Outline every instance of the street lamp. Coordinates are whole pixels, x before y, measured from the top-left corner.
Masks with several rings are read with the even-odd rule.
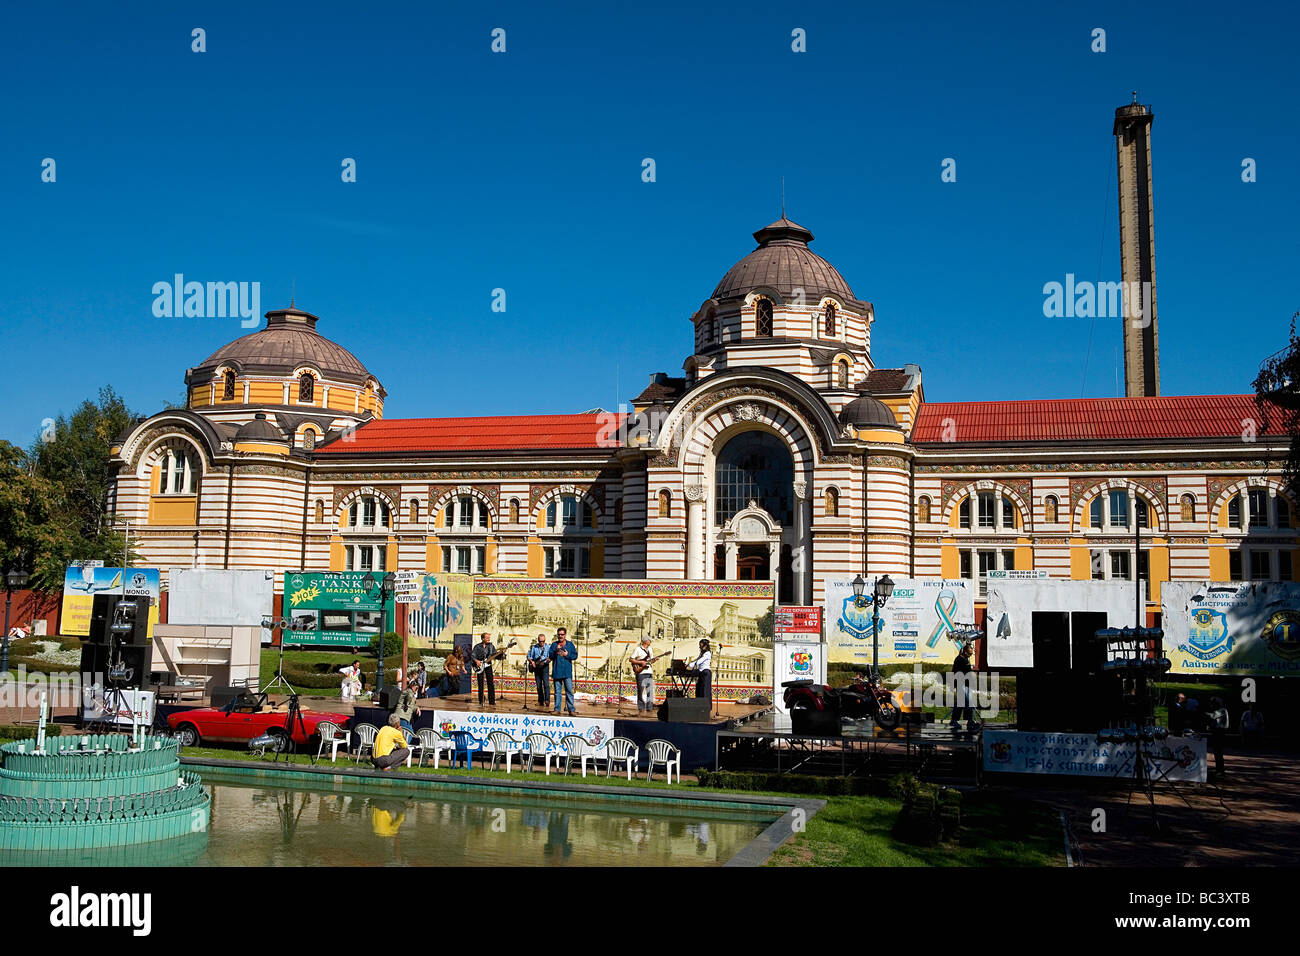
[[[872,600],[872,633],[873,641],[872,674],[873,678],[878,677],[878,650],[879,610],[892,595],[894,588],[894,582],[887,574],[876,579],[873,585]],[[852,584],[856,607],[864,606],[863,594],[865,587],[865,581],[859,573],[855,578]]]
[[[5,575],[6,599],[3,642],[0,651],[0,672],[8,672],[8,659],[10,612],[13,591],[25,588],[28,582],[29,577],[26,571],[15,569],[10,571]]]

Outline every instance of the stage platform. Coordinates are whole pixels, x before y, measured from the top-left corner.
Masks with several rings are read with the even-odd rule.
[[[794,733],[789,716],[772,711],[731,727],[720,729],[715,738],[714,766],[720,770],[732,770],[876,776],[910,772],[926,779],[939,780],[957,785],[978,786],[982,751],[982,731],[955,733],[945,725],[907,723],[891,733],[877,730],[871,721],[842,721],[840,735]]]

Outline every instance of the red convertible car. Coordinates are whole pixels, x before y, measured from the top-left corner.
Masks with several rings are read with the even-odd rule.
[[[289,708],[287,701],[277,705],[270,703],[267,694],[245,694],[234,698],[225,706],[194,709],[168,715],[167,720],[183,746],[194,747],[206,741],[247,742],[265,734],[290,738],[300,746],[316,733],[319,722],[328,721],[344,727],[350,718],[343,714],[300,710],[302,721],[293,720],[292,735],[286,726]]]

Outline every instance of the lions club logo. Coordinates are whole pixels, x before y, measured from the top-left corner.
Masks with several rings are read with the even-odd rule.
[[[839,624],[840,629],[857,639],[869,639],[872,635],[872,602],[868,601],[864,602],[863,606],[859,606],[857,597],[849,596],[843,600]]]
[[[1193,612],[1190,624],[1188,641],[1179,649],[1202,660],[1211,660],[1230,651],[1233,645],[1233,640],[1229,635],[1225,613],[1207,608],[1198,608]]]
[[[1275,613],[1271,616],[1261,634],[1261,638],[1269,649],[1278,656],[1286,660],[1294,660],[1300,657],[1300,612],[1293,610],[1283,610]]]

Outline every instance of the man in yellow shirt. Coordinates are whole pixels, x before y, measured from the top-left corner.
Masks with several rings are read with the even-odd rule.
[[[400,720],[395,714],[389,717],[387,726],[379,730],[374,740],[372,762],[376,769],[386,770],[405,761],[410,755],[405,736],[400,726]]]

